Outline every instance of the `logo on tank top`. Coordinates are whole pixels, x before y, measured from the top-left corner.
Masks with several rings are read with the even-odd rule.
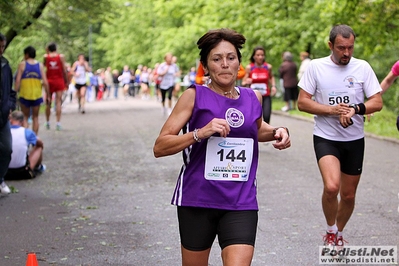
[[[50,68],[58,68],[57,63],[57,61],[50,61],[49,64],[50,64]]]
[[[226,112],[225,117],[228,123],[231,127],[237,128],[243,125],[244,121],[244,116],[242,112],[234,108],[229,108]]]

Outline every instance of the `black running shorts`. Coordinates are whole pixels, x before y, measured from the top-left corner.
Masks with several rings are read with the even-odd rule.
[[[231,211],[205,208],[185,207],[178,206],[177,209],[179,224],[180,237],[182,246],[186,249],[193,251],[202,251],[211,248],[217,234],[221,249],[234,244],[245,244],[254,246],[255,242],[258,218],[258,211]]]
[[[318,162],[323,156],[332,155],[336,157],[340,162],[341,168],[341,172],[350,175],[359,175],[362,173],[362,169],[364,154],[364,149],[365,145],[364,138],[352,141],[334,141],[325,139],[314,135],[313,138],[315,154]]]
[[[36,178],[34,172],[27,166],[23,166],[25,167],[17,168],[9,168],[4,178],[6,180],[20,180]]]
[[[76,90],[80,90],[82,87],[86,87],[88,85],[84,84],[75,84],[75,86]]]

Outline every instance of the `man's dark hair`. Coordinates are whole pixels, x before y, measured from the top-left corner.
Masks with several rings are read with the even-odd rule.
[[[55,52],[57,49],[56,43],[52,42],[53,43],[48,44],[48,50],[51,52]]]
[[[246,40],[244,36],[231,29],[221,28],[223,29],[210,30],[198,40],[197,45],[200,50],[200,60],[204,67],[207,67],[207,58],[211,50],[217,46],[223,40],[231,43],[236,49],[237,54],[239,62],[241,63],[241,53],[239,49],[241,49]]]
[[[336,25],[332,28],[330,32],[329,40],[333,45],[335,42],[335,40],[338,35],[340,35],[345,38],[350,38],[351,35],[355,36],[354,37],[355,40],[356,38],[356,36],[352,28],[347,25],[342,24],[340,25]]]
[[[6,37],[4,37],[6,36],[1,33],[0,34],[0,41],[7,41]]]
[[[30,46],[29,46],[24,49],[24,53],[26,56],[26,53],[29,57],[30,58],[34,59],[36,56],[36,51],[34,47]]]

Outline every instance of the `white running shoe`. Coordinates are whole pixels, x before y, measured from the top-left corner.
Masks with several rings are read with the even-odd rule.
[[[0,184],[0,193],[4,194],[8,194],[12,192],[11,191],[10,189],[4,181]]]

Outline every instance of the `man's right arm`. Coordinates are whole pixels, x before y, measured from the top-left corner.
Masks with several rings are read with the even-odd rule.
[[[301,111],[309,113],[315,115],[333,115],[337,116],[339,115],[349,113],[350,109],[347,104],[340,104],[333,106],[321,104],[317,102],[312,99],[312,95],[304,90],[305,89],[300,89],[299,95],[298,98],[298,109]]]

